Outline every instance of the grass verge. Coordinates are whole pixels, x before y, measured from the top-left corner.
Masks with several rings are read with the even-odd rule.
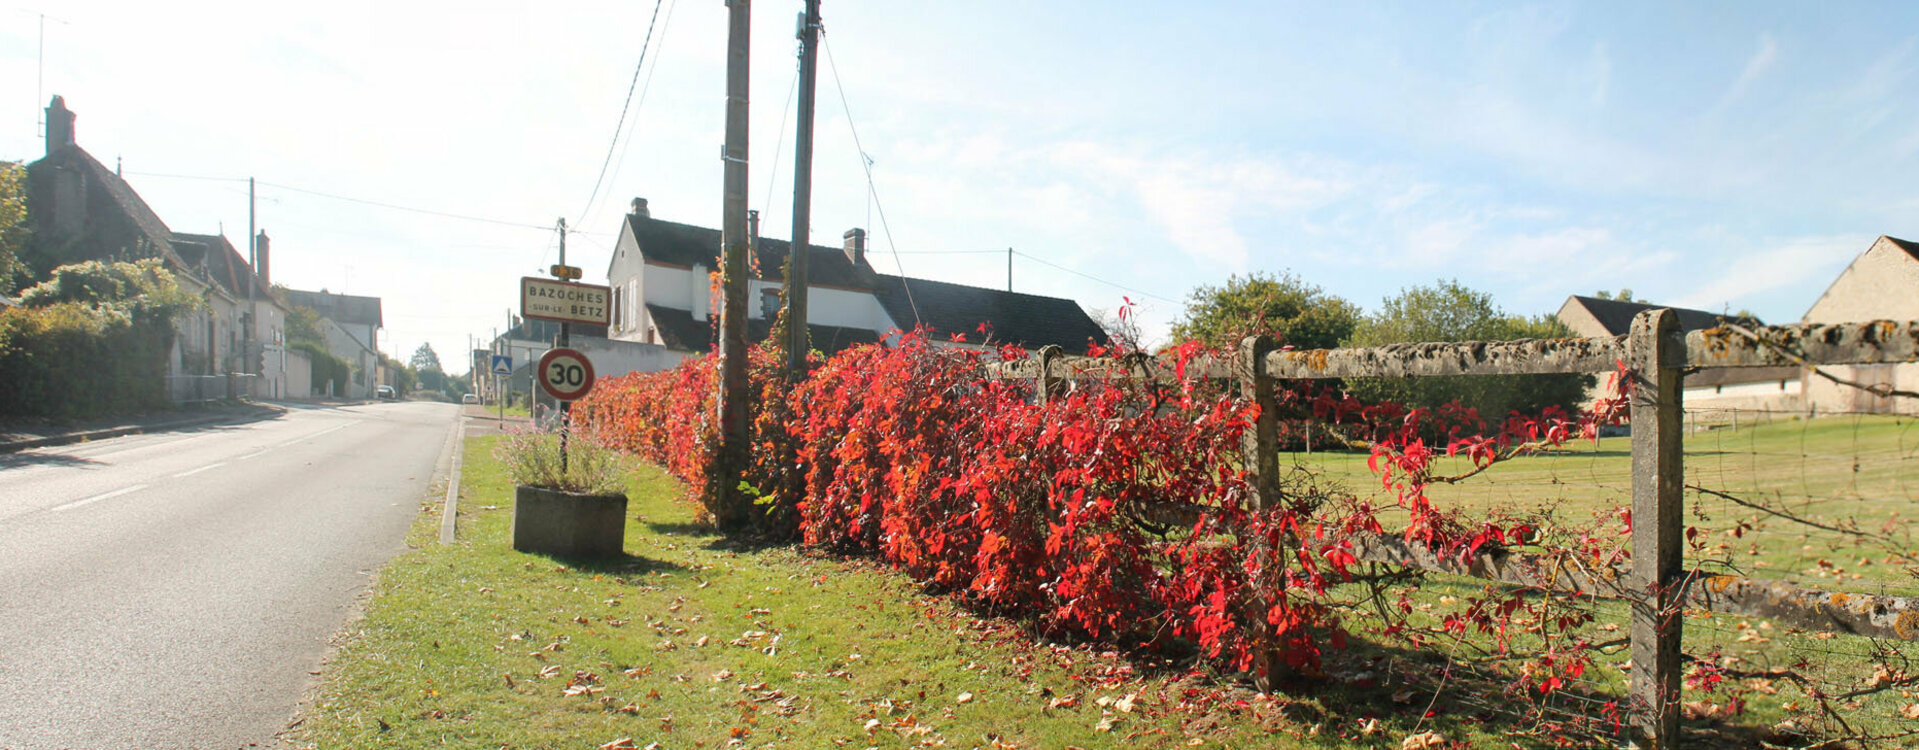
[[[694,525],[677,483],[655,468],[633,464],[626,548],[635,557],[582,567],[510,550],[511,489],[491,450],[494,438],[472,438],[466,444],[459,544],[435,545],[437,518],[424,513],[411,534],[415,547],[384,570],[364,618],[352,625],[290,739],[311,747],[596,747],[630,738],[632,747],[976,747],[1007,748],[1396,746],[1417,720],[1417,711],[1360,729],[1369,715],[1334,719],[1316,702],[1256,695],[1230,683],[1168,664],[1140,664],[1091,647],[1040,643],[1012,622],[973,615],[889,572],[861,562],[815,557],[790,548],[740,549]]]

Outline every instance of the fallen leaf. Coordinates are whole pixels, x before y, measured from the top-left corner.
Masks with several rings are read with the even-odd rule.
[[[1430,750],[1443,747],[1448,742],[1444,735],[1435,731],[1430,731],[1410,736],[1403,739],[1400,746],[1401,750]]]
[[[970,702],[974,697],[971,692],[961,692],[956,698],[956,702],[962,704]]]
[[[623,737],[606,743],[599,746],[600,750],[638,750],[638,747],[630,737]]]
[[[1919,720],[1919,703],[1911,703],[1903,707],[1900,712],[1901,716],[1907,719],[1914,720]]]
[[[1123,713],[1131,713],[1135,705],[1136,693],[1130,693],[1113,703],[1113,707]]]

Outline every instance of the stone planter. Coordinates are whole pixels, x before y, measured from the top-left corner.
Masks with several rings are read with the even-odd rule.
[[[566,558],[594,558],[617,557],[623,554],[624,533],[627,498],[624,494],[608,495],[587,495],[540,487],[516,486],[512,541],[514,550]]]

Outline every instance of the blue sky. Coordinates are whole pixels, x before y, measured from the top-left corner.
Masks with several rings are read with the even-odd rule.
[[[827,37],[892,236],[874,212],[831,69],[821,74],[813,241],[832,245],[848,226],[872,228],[881,270],[1001,287],[1007,246],[1087,276],[1017,258],[1013,286],[1108,309],[1130,295],[1153,334],[1176,319],[1187,291],[1243,272],[1290,271],[1369,308],[1403,287],[1449,277],[1490,292],[1512,312],[1551,313],[1568,294],[1626,287],[1654,301],[1796,320],[1843,266],[1880,234],[1919,238],[1919,10],[1893,4],[1548,4],[1030,3],[906,4],[825,1]],[[596,204],[586,206],[646,30],[651,3],[479,4],[450,14],[408,4],[341,3],[304,9],[261,3],[130,4],[74,0],[0,18],[0,158],[37,158],[36,10],[49,12],[44,95],[63,94],[79,115],[79,142],[108,164],[124,157],[130,180],[177,231],[245,233],[245,184],[148,176],[157,173],[236,177],[532,225],[585,218],[568,259],[601,270],[627,199],[645,195],[659,218],[718,225],[725,10],[719,2],[666,0],[632,134]],[[264,187],[259,221],[273,237],[276,281],[385,297],[389,351],[404,356],[424,340],[446,355],[502,323],[519,277],[552,262],[553,233],[374,208]],[[799,0],[755,3],[752,194],[770,236],[787,235],[792,143],[780,128],[793,76],[793,23]]]

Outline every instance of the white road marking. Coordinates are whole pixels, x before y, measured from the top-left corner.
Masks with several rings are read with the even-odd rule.
[[[274,449],[268,448],[244,455],[240,456],[233,460],[245,460],[271,452]]]
[[[140,484],[78,500],[51,508],[52,511],[64,511],[74,509],[95,502],[132,493],[146,488],[148,485]]]
[[[277,447],[282,447],[289,446],[310,440],[345,428],[351,426],[360,420],[353,420],[346,423],[315,433],[296,439],[279,444]]]
[[[173,475],[176,478],[182,478],[187,477],[216,468],[226,465],[225,462],[218,462]]]

